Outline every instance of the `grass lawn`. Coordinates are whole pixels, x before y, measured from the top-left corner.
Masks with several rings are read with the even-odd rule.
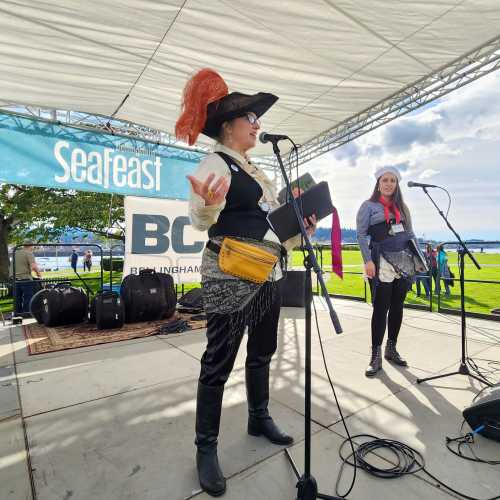
[[[474,255],[483,269],[477,270],[468,257],[466,257],[465,274],[465,280],[499,281],[497,284],[465,282],[465,299],[467,311],[490,314],[492,309],[500,307],[500,254],[485,254],[475,253]],[[332,294],[370,299],[369,287],[365,283],[362,276],[363,267],[361,253],[357,250],[344,250],[342,254],[344,269],[343,281],[331,272],[331,253],[327,250],[323,250],[322,263],[328,290]],[[455,279],[455,286],[451,288],[451,298],[444,297],[444,287],[441,292],[441,308],[460,309],[460,297],[459,282]],[[82,286],[81,282],[71,270],[43,273],[43,278],[69,278],[74,286]],[[90,273],[79,273],[82,277],[86,278],[88,286],[95,292],[100,288],[100,271]],[[416,296],[416,285],[408,294],[406,303],[426,305],[430,304],[428,299]],[[448,252],[448,257],[450,268],[457,278],[459,277],[457,256],[456,252]],[[302,252],[294,250],[291,263],[295,267],[301,267],[303,262]],[[0,299],[0,308],[4,313],[12,310],[12,299]],[[113,273],[113,283],[120,283],[122,278],[121,273]],[[184,284],[184,293],[198,284]],[[104,283],[109,283],[109,272],[104,272]],[[437,296],[433,296],[434,310],[437,310]],[[318,260],[321,264],[319,253]]]
[[[499,281],[497,284],[465,282],[465,303],[467,311],[481,313],[490,314],[492,309],[500,307],[500,254],[485,254],[475,253],[474,256],[482,268],[478,271],[467,256],[465,263],[465,280]],[[323,266],[327,286],[329,293],[357,297],[365,297],[365,283],[362,277],[363,263],[360,250],[343,250],[342,255],[344,270],[344,279],[342,280],[331,272],[331,252],[323,250]],[[458,280],[455,280],[455,286],[451,288],[451,295],[448,299],[444,295],[444,288],[442,285],[441,296],[441,307],[453,309],[460,309],[460,286]],[[429,305],[429,300],[424,297],[416,297],[416,284],[407,295],[407,303],[414,304]],[[448,252],[449,267],[456,277],[459,277],[458,262],[458,255],[454,252]],[[293,266],[302,266],[303,257],[301,251],[295,251],[292,260]],[[434,310],[437,310],[437,295],[433,299]],[[369,287],[366,287],[368,300],[370,299]]]

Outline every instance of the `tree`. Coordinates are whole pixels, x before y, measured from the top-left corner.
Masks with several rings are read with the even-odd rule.
[[[0,282],[8,279],[9,260],[8,255],[8,245],[30,240],[37,242],[56,241],[59,236],[70,228],[76,228],[119,240],[124,241],[124,219],[123,196],[110,194],[60,190],[37,187],[28,187],[2,184],[0,188]]]

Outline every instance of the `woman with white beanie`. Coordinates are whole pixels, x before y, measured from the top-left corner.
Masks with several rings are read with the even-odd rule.
[[[372,346],[371,359],[365,374],[369,377],[374,376],[382,367],[381,347],[387,325],[388,335],[384,356],[388,360],[400,366],[407,366],[407,362],[401,357],[396,349],[396,344],[402,321],[404,301],[415,272],[415,258],[409,241],[415,238],[413,231],[409,209],[404,202],[400,188],[401,175],[395,167],[389,166],[380,168],[375,173],[376,183],[371,197],[362,203],[357,215],[357,236],[365,265],[365,274],[371,280],[373,309],[371,325]]]

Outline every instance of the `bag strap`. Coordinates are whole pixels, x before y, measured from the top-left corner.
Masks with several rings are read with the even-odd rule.
[[[150,275],[157,274],[155,270],[154,269],[146,268],[147,269],[142,269],[139,271],[139,275]]]
[[[221,247],[212,241],[210,240],[208,240],[206,244],[206,247],[217,254],[219,254],[221,250]]]

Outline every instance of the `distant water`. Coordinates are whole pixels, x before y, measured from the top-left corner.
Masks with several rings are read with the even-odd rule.
[[[36,256],[36,261],[40,268],[44,271],[51,270],[53,271],[57,269],[62,270],[72,268],[69,260],[69,256],[51,257],[46,257]],[[92,258],[92,266],[100,267],[101,256],[94,255]],[[77,270],[79,269],[83,270],[83,259],[84,258],[80,257],[77,264]]]
[[[495,247],[497,248],[485,248],[483,249],[483,253],[487,253],[489,254],[496,253],[500,253],[500,247]],[[476,253],[481,253],[480,250],[476,249],[473,249],[473,252]]]

